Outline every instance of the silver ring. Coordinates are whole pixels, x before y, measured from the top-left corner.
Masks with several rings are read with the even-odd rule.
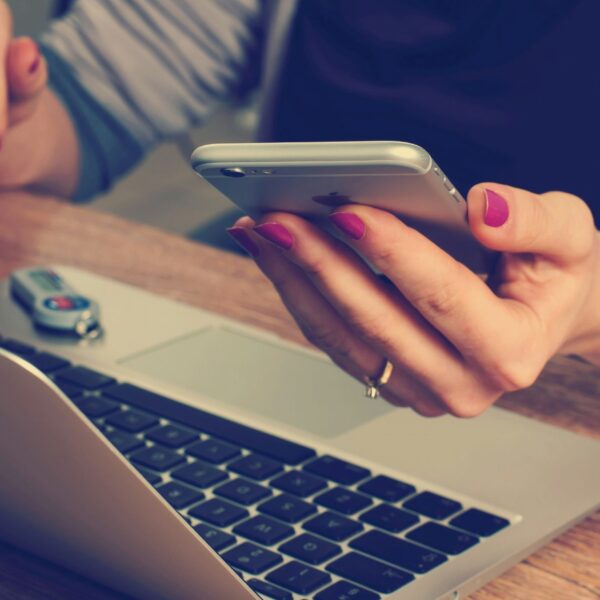
[[[387,384],[391,377],[394,368],[392,363],[386,359],[385,363],[379,375],[376,378],[366,377],[366,388],[365,393],[366,397],[373,399],[379,398],[380,389],[383,385]]]

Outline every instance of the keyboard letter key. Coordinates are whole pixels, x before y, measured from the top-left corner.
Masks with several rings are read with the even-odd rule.
[[[450,521],[450,524],[456,527],[480,536],[488,536],[492,535],[511,524],[508,520],[498,516],[474,508],[466,511]]]
[[[320,457],[304,466],[304,470],[343,485],[352,485],[370,476],[371,472],[367,469],[328,455]]]
[[[395,565],[401,568],[420,574],[425,573],[447,561],[446,556],[376,530],[372,530],[350,542],[350,547]]]
[[[419,543],[436,549],[447,554],[455,555],[461,553],[479,542],[478,538],[468,534],[434,522],[429,522],[409,532],[406,537]]]
[[[343,556],[327,566],[327,570],[339,576],[370,588],[382,593],[391,593],[409,583],[414,579],[413,575],[362,555],[353,552]]]
[[[264,571],[282,561],[282,557],[280,555],[260,547],[248,542],[245,542],[223,554],[223,559],[236,568],[240,569],[252,574],[258,574]]]
[[[424,515],[433,519],[443,520],[462,509],[462,505],[458,502],[437,494],[431,492],[425,491],[411,498],[404,503],[404,508]]]
[[[306,566],[293,560],[267,575],[267,580],[280,586],[299,594],[308,594],[331,581],[331,577],[327,574],[311,567]]]

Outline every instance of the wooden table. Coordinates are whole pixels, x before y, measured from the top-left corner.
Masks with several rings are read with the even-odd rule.
[[[304,342],[272,289],[250,260],[187,241],[154,229],[51,199],[12,193],[0,195],[0,277],[6,277],[14,268],[38,264],[63,264],[76,266],[144,288],[156,293],[270,329],[296,341]],[[600,598],[600,511],[471,596],[472,600],[591,600]],[[533,388],[503,398],[500,403],[504,408],[592,437],[600,438],[600,370],[575,359],[561,358],[552,362]],[[114,600],[123,597],[72,573],[0,543],[0,600]]]

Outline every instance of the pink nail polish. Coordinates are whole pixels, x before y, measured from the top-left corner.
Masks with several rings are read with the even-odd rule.
[[[352,213],[342,212],[334,212],[329,215],[329,218],[337,228],[354,240],[360,240],[365,235],[366,227],[363,221],[359,217]]]
[[[38,69],[41,63],[41,56],[39,53],[31,64],[28,70],[29,75],[33,75]]]
[[[240,227],[233,227],[227,229],[228,234],[233,238],[235,242],[239,244],[247,253],[253,257],[257,257],[259,253],[259,249],[248,233],[244,228]]]
[[[294,239],[290,232],[282,225],[278,223],[265,223],[255,227],[254,229],[259,235],[283,249],[289,250],[293,246]]]
[[[509,216],[509,210],[508,205],[505,199],[495,191],[489,189],[485,189],[485,201],[486,199],[484,218],[484,223],[489,226],[494,227],[500,227],[506,222]]]

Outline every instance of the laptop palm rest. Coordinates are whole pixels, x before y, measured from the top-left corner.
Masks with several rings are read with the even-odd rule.
[[[360,384],[324,358],[308,352],[227,327],[209,327],[119,361],[124,366],[181,388],[206,395],[219,403],[292,426],[323,437],[336,437],[393,410],[384,400],[365,400]]]
[[[187,600],[194,598],[205,600],[251,600],[256,597],[243,583],[166,502],[47,378],[23,360],[0,349],[0,381],[10,382],[10,389],[3,390],[0,401],[0,538],[95,579],[107,582],[113,587],[133,596],[150,600]]]

